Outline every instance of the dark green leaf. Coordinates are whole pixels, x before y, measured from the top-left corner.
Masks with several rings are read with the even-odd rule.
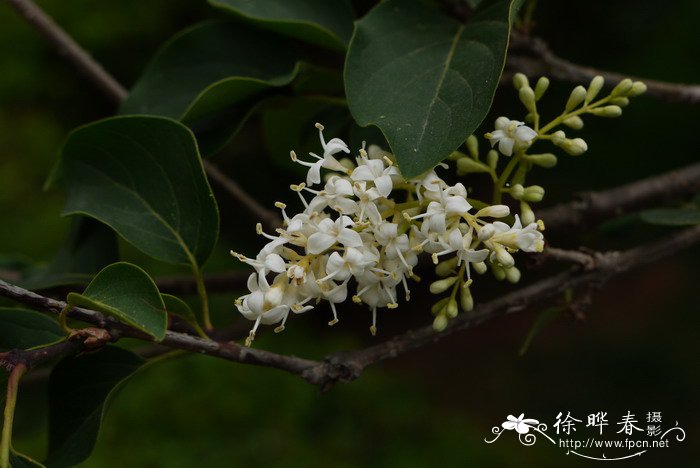
[[[156,286],[148,274],[136,265],[121,262],[110,265],[98,273],[82,294],[72,293],[68,294],[68,301],[71,305],[89,308],[100,311],[134,327],[152,336],[159,341],[164,338],[167,326],[167,317],[164,303]]]
[[[7,351],[13,349],[27,349],[55,342],[65,337],[65,334],[59,325],[54,319],[35,311],[25,309],[13,308],[6,308],[2,307],[0,310],[0,352]]]
[[[244,20],[251,22],[260,27],[269,29],[275,32],[325,47],[329,47],[338,50],[344,50],[349,40],[353,30],[353,13],[348,0],[208,0],[210,4],[231,13]]]
[[[29,457],[14,450],[12,450],[10,454],[10,468],[40,468],[45,466]]]
[[[640,213],[640,216],[643,221],[650,224],[670,226],[683,226],[700,224],[700,209],[694,208],[681,208],[677,209],[659,209],[647,210]]]
[[[535,337],[549,324],[563,312],[564,308],[559,306],[555,306],[546,309],[539,313],[519,351],[519,355],[522,356],[526,353]]]
[[[415,0],[388,0],[382,2],[358,22],[350,45],[345,67],[346,91],[351,112],[361,126],[373,124],[381,129],[390,145],[405,176],[414,177],[429,169],[448,156],[476,129],[488,112],[503,69],[513,11],[512,0],[485,1],[465,25],[439,11]]]
[[[111,229],[103,224],[89,218],[81,217],[75,217],[72,221],[70,232],[64,244],[52,261],[48,265],[27,270],[25,278],[20,284],[24,287],[30,289],[41,289],[70,284],[86,284],[94,274],[107,265],[118,260],[118,248],[115,234]]]
[[[169,263],[201,266],[211,253],[218,235],[218,209],[204,172],[195,140],[191,132],[180,123],[166,118],[150,116],[130,116],[106,119],[80,128],[71,133],[62,150],[62,159],[59,173],[67,194],[63,215],[78,214],[90,216],[110,226],[134,246],[155,258]]]
[[[96,353],[66,358],[56,365],[51,374],[48,385],[49,397],[49,453],[47,464],[51,467],[65,467],[75,465],[85,460],[93,450],[106,408],[118,388],[143,365],[144,361],[133,353],[119,348],[109,346]]]
[[[203,333],[195,315],[187,303],[186,303],[177,297],[169,294],[162,294],[161,296],[165,306],[165,310],[170,314],[180,318],[195,328],[198,332]]]

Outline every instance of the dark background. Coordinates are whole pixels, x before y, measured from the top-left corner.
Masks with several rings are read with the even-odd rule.
[[[664,428],[677,422],[687,430],[687,440],[621,464],[640,466],[697,466],[698,402],[698,263],[698,248],[617,278],[596,295],[584,323],[564,314],[541,332],[523,357],[517,354],[539,311],[534,310],[493,321],[371,369],[357,381],[322,394],[299,379],[274,370],[244,366],[196,356],[164,362],[136,376],[112,404],[94,456],[84,466],[104,467],[279,466],[575,466],[598,463],[574,458],[542,439],[533,448],[522,447],[510,432],[491,446],[482,441],[509,414],[524,414],[551,425],[560,410],[584,419],[589,412],[607,411],[612,427],[630,409],[641,421],[647,411],[662,411]],[[49,260],[64,239],[70,221],[59,217],[63,194],[40,190],[68,130],[115,112],[106,100],[57,56],[7,5],[0,3],[0,256],[5,259],[17,253],[35,260]],[[541,1],[536,12],[537,30],[558,54],[575,62],[624,73],[675,82],[697,82],[700,1],[548,1]],[[546,205],[571,198],[573,192],[610,187],[698,160],[698,108],[641,97],[634,100],[621,119],[588,120],[583,133],[590,150],[580,158],[563,157],[555,170],[536,172],[532,177],[547,188]],[[159,45],[179,29],[213,14],[203,2],[168,0],[104,2],[50,0],[38,2],[122,82],[131,86]],[[347,310],[338,326],[327,330],[324,312],[294,318],[283,334],[261,333],[255,347],[312,357],[376,342],[410,326],[429,324],[432,316],[417,303],[381,315],[378,338],[368,335],[369,312]],[[215,161],[252,192],[268,202],[291,197],[282,187],[299,179],[288,167],[270,164],[254,119]],[[20,394],[15,447],[40,458],[45,449],[45,396],[42,383],[28,383]],[[240,267],[225,253],[230,249],[255,250],[254,221],[238,211],[223,193],[216,193],[222,209],[222,234],[217,252],[207,267],[210,272]],[[551,244],[570,247],[581,242],[599,249],[621,248],[662,235],[668,231],[632,221],[608,225],[592,233],[571,232]],[[497,115],[519,116],[513,89],[501,88],[485,130]],[[218,324],[244,321],[232,306],[236,293],[213,299]],[[143,265],[155,275],[174,272],[122,244],[123,257]],[[558,113],[572,85],[554,84],[546,99]],[[486,280],[482,296],[475,287],[476,301],[509,287]]]

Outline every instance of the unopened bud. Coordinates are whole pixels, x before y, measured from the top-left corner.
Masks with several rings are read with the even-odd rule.
[[[524,86],[519,89],[519,97],[521,101],[527,110],[532,113],[536,113],[536,105],[535,94],[533,90],[528,86]]]
[[[543,199],[545,192],[544,188],[538,185],[534,185],[525,188],[524,193],[522,199],[527,202],[539,202]]]
[[[499,265],[495,263],[491,263],[491,266],[492,272],[495,278],[499,281],[501,281],[505,279],[505,270]]]
[[[598,95],[604,84],[604,78],[598,75],[592,79],[586,94],[585,102],[587,103],[590,102]]]
[[[454,151],[448,156],[448,160],[454,161],[458,161],[459,159],[467,157],[467,155],[462,152],[458,151]]]
[[[481,227],[478,232],[477,236],[479,240],[484,241],[489,240],[495,233],[495,227],[491,224],[485,224],[487,225]]]
[[[582,86],[579,85],[574,88],[571,93],[569,97],[565,106],[565,111],[568,112],[572,110],[584,101],[587,93],[586,89]]]
[[[554,167],[557,163],[557,158],[555,154],[549,153],[545,153],[543,154],[527,155],[526,158],[529,161],[534,164],[542,167],[549,168]]]
[[[552,134],[552,140],[553,144],[559,146],[564,143],[566,139],[566,135],[564,131],[560,130]]]
[[[439,332],[443,331],[446,327],[448,323],[448,318],[444,315],[438,315],[434,320],[433,325],[433,329],[438,332]]]
[[[346,169],[352,171],[356,166],[355,162],[350,159],[350,158],[345,157],[338,160],[341,166],[342,166]]]
[[[613,89],[610,95],[614,97],[617,96],[626,96],[632,90],[633,82],[630,78],[626,78],[619,82]]]
[[[461,287],[460,290],[460,305],[462,309],[466,312],[473,310],[474,306],[474,301],[469,287]]]
[[[500,265],[506,268],[509,268],[513,266],[515,262],[514,258],[512,256],[505,248],[501,247],[496,250],[496,259]]]
[[[526,123],[533,124],[535,119],[533,113],[529,112],[530,113],[527,113],[524,119]]]
[[[471,173],[478,173],[489,172],[490,168],[486,165],[478,161],[473,160],[469,157],[463,157],[458,159],[456,163],[457,169],[457,174],[461,176]]]
[[[630,104],[629,103],[629,98],[625,97],[619,97],[611,99],[610,103],[621,107],[625,107]]]
[[[549,79],[545,77],[540,77],[537,82],[534,91],[536,100],[540,100],[548,88],[548,87],[550,83]]]
[[[439,315],[446,305],[450,298],[446,297],[441,299],[437,302],[431,307],[431,312],[435,315]]]
[[[452,286],[453,286],[457,279],[455,275],[454,277],[450,277],[435,281],[435,282],[431,283],[429,289],[432,294],[440,294],[444,292]]]
[[[445,277],[449,275],[454,273],[458,262],[458,257],[455,256],[449,259],[443,261],[438,264],[435,269],[437,275],[441,277]]]
[[[521,274],[519,270],[515,267],[513,267],[505,269],[506,278],[509,282],[514,284],[518,282],[521,278]]]
[[[535,215],[529,204],[527,202],[521,201],[520,206],[520,218],[522,223],[526,226],[534,222],[535,222]]]
[[[450,300],[447,305],[446,308],[446,312],[448,317],[453,318],[457,316],[458,312],[458,305],[456,300]]]
[[[482,275],[486,272],[488,268],[485,262],[481,261],[483,262],[477,262],[472,264],[473,269],[479,274]]]
[[[628,96],[633,97],[640,95],[646,92],[647,88],[646,84],[640,81],[635,81],[637,82],[634,82],[632,87],[630,91],[628,92]]]
[[[611,105],[593,109],[590,112],[594,115],[602,117],[618,117],[622,114],[622,110],[619,106],[615,105]]]
[[[584,123],[582,119],[578,116],[573,116],[568,118],[563,121],[563,124],[573,129],[578,130],[582,129],[584,125]]]
[[[583,154],[587,149],[587,144],[583,139],[579,138],[569,139],[565,140],[561,147],[569,154],[573,156],[577,156]]]
[[[487,163],[490,168],[494,170],[497,167],[499,155],[497,151],[495,150],[490,150],[487,154]]]
[[[478,159],[478,140],[476,136],[472,134],[467,138],[466,143],[467,148],[469,153],[474,159]]]
[[[509,215],[510,211],[509,207],[505,205],[491,205],[493,206],[488,206],[478,211],[476,214],[477,217],[486,217],[501,218]]]
[[[520,184],[515,184],[510,187],[509,192],[512,198],[518,200],[523,197],[524,191],[524,187]]]
[[[514,87],[518,90],[525,86],[529,86],[529,81],[527,77],[522,73],[516,73],[513,77],[513,83]]]

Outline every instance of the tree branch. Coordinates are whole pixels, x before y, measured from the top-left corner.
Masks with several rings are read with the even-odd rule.
[[[671,83],[643,78],[636,78],[625,75],[584,66],[563,59],[555,55],[544,40],[513,31],[511,37],[510,52],[507,59],[507,68],[513,72],[521,72],[530,76],[545,75],[560,80],[580,84],[587,84],[594,77],[599,75],[604,77],[608,86],[613,86],[626,78],[630,78],[642,81],[647,85],[647,94],[671,102],[684,102],[692,104],[700,104],[700,85]],[[509,80],[505,74],[504,79]]]

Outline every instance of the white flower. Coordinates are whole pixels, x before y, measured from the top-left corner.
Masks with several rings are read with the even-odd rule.
[[[320,212],[327,206],[336,211],[343,214],[354,214],[358,208],[357,202],[351,198],[354,194],[352,185],[350,181],[344,178],[337,176],[331,176],[326,183],[323,191],[317,192],[311,191],[317,194],[309,203],[307,210],[309,213],[316,212]]]
[[[537,132],[527,126],[523,122],[509,119],[505,117],[498,117],[495,122],[496,130],[486,135],[486,138],[490,139],[492,148],[497,142],[499,151],[506,156],[511,156],[515,148],[526,146],[537,136]]]
[[[512,415],[507,415],[507,421],[502,423],[502,427],[507,430],[515,430],[520,434],[528,434],[530,427],[536,427],[539,423],[539,421],[534,419],[524,419],[524,413],[518,416],[517,418]]]
[[[528,252],[541,252],[544,247],[544,237],[538,229],[538,223],[532,223],[523,228],[519,216],[515,214],[515,221],[512,227],[502,222],[494,222],[493,226],[495,233],[488,239],[492,243],[497,243],[515,250],[519,249]]]
[[[358,166],[352,171],[351,178],[355,181],[369,181],[373,182],[379,194],[383,197],[388,197],[391,192],[393,187],[392,180],[392,176],[398,176],[399,172],[395,166],[391,165],[387,167],[382,159],[374,159],[358,158]]]
[[[349,148],[345,142],[338,138],[333,138],[327,144],[323,135],[323,126],[317,123],[316,126],[319,130],[319,134],[323,150],[323,158],[313,153],[308,153],[318,161],[312,162],[307,162],[299,160],[293,150],[290,154],[293,161],[309,168],[306,184],[309,186],[320,183],[321,179],[320,174],[321,167],[335,171],[345,172],[346,168],[335,159],[334,155],[340,152],[349,153]]]
[[[335,244],[339,243],[346,247],[360,247],[363,243],[359,233],[349,228],[349,226],[354,226],[354,222],[347,216],[341,216],[334,221],[329,218],[323,219],[318,225],[318,231],[310,236],[307,243],[306,249],[309,254],[320,254]]]

